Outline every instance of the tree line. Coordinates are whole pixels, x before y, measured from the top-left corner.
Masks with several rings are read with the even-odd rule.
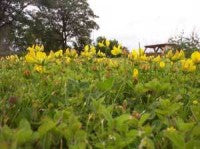
[[[3,48],[18,50],[18,49],[23,50],[28,46],[34,44],[43,44],[46,50],[66,49],[71,46],[75,47],[77,50],[81,50],[85,44],[91,43],[91,39],[90,37],[92,30],[100,28],[99,27],[95,20],[98,16],[94,14],[93,10],[90,7],[87,0],[0,0],[0,44],[5,46],[1,46],[0,49]]]

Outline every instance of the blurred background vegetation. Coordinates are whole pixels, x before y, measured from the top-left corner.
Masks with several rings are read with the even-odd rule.
[[[27,46],[34,44],[43,44],[48,52],[50,50],[64,49],[68,47],[73,46],[79,50],[83,48],[83,45],[91,43],[90,35],[92,30],[100,28],[95,21],[97,17],[89,6],[88,2],[85,0],[21,0],[1,0],[0,3],[0,52],[5,55],[13,52],[12,51],[25,50]]]
[[[188,57],[195,51],[199,50],[200,48],[200,38],[198,33],[194,31],[188,35],[184,35],[186,34],[183,32],[182,32],[175,36],[170,38],[169,41],[169,43],[173,43],[177,45],[177,49],[183,49],[185,51],[186,57]]]

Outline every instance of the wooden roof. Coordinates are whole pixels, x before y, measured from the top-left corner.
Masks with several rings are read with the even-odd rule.
[[[153,48],[160,47],[158,48],[169,46],[176,46],[176,44],[164,43],[163,44],[159,44],[151,45],[146,45],[145,48]]]

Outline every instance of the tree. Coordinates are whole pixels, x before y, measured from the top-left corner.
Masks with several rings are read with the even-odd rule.
[[[33,0],[1,0],[0,3],[0,31],[2,34],[0,36],[0,47],[6,48],[6,50],[7,50],[14,46],[18,38],[21,38],[17,36],[16,37],[16,33],[20,32],[19,31],[18,29],[22,28],[25,23],[27,19],[26,13],[25,9],[31,4],[33,3]],[[4,33],[2,32],[6,31],[6,33]]]
[[[55,50],[60,48],[65,49],[70,46],[73,46],[80,50],[82,49],[85,44],[89,44],[91,42],[90,35],[93,29],[98,29],[99,27],[94,20],[97,17],[89,6],[87,0],[25,0],[0,0],[0,29],[4,30],[7,26],[9,31],[8,34],[10,35],[5,38],[9,38],[9,45],[17,49],[24,49],[28,46],[39,43],[40,44],[44,44],[46,50]],[[36,12],[31,9],[27,9],[28,5],[36,8]]]
[[[47,1],[42,0],[38,0],[37,4],[36,5],[39,9],[39,10],[36,15],[30,14],[35,23],[35,24],[31,26],[34,31],[35,36],[44,44],[46,49],[50,50],[60,48],[65,49],[70,46],[74,46],[81,49],[83,48],[83,45],[88,44],[91,42],[90,37],[90,35],[93,29],[98,29],[99,27],[94,20],[97,17],[89,6],[87,0],[45,0]],[[40,28],[37,27],[40,26]]]
[[[22,17],[23,19],[24,15],[24,9],[32,3],[32,1],[30,0],[1,0],[0,3],[0,29],[4,27],[4,26],[11,25],[15,25],[15,23],[19,22]]]

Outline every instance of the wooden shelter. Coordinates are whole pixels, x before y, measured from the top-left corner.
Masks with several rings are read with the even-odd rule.
[[[145,46],[145,53],[149,55],[160,55],[164,54],[167,49],[174,48],[178,45],[175,44],[165,43],[162,44],[148,45]],[[148,49],[153,49],[153,52],[148,52]]]

